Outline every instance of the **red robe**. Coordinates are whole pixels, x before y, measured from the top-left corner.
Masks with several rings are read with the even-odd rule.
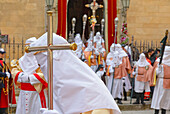
[[[1,93],[0,104],[0,108],[7,108],[9,106],[8,101],[8,96],[9,98],[9,103],[16,104],[15,93],[13,82],[13,79],[12,78],[8,79],[7,77],[5,78],[4,79],[5,88],[3,89],[1,89]],[[8,92],[9,90],[9,95],[7,91],[6,92],[7,88],[7,80],[9,80],[8,85],[9,85],[8,88],[9,86]],[[2,67],[4,67],[3,60],[0,60],[0,63]],[[10,72],[8,68],[7,69],[7,65],[5,69],[9,71],[7,72]]]

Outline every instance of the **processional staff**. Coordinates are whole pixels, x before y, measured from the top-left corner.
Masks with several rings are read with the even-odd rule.
[[[74,42],[74,36],[75,30],[76,18],[72,18],[72,42]]]
[[[88,15],[84,14],[83,19],[83,27],[82,40],[84,44],[85,42],[85,37],[84,39],[85,34],[84,36],[85,32],[85,28],[87,20],[87,16]]]
[[[92,45],[94,45],[94,36],[95,28],[94,28],[96,23],[97,23],[95,15],[97,9],[99,8],[103,8],[103,5],[97,5],[99,4],[95,1],[97,0],[92,0],[94,1],[90,4],[86,4],[85,7],[90,8],[91,8],[92,12],[92,21],[91,19],[92,25],[91,25],[93,33],[92,38]],[[93,56],[93,52],[92,50],[92,54]]]
[[[52,14],[53,14],[52,8],[53,4],[53,0],[48,0],[51,1],[51,4],[48,6],[52,7],[47,11],[48,21],[48,39],[47,44],[48,44],[47,46],[33,47],[28,47],[28,45],[25,49],[26,52],[29,53],[27,52],[38,51],[43,51],[41,50],[45,51],[45,49],[48,53],[47,59],[47,63],[48,67],[47,66],[48,82],[48,108],[49,110],[53,110],[53,50],[64,50],[69,49],[76,50],[77,46],[74,42],[74,44],[67,44],[57,45],[53,45],[53,18]]]
[[[103,38],[104,34],[104,26],[105,20],[103,18],[101,21],[101,35]]]

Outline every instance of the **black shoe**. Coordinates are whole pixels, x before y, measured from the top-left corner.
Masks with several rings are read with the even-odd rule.
[[[159,110],[155,109],[155,113],[153,114],[159,114]]]
[[[161,114],[166,114],[166,110],[164,109],[160,109],[162,110]]]
[[[145,102],[141,102],[142,105],[145,105]]]
[[[127,101],[127,98],[124,98],[124,101]]]
[[[139,101],[137,101],[132,104],[139,104]]]
[[[149,101],[149,99],[144,99],[144,101]]]
[[[118,100],[117,103],[119,104],[123,104],[121,100]]]

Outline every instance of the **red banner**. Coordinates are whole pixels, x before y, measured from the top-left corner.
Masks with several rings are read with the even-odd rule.
[[[108,0],[108,48],[110,51],[110,47],[114,41],[115,35],[115,27],[114,20],[117,16],[117,0]],[[115,43],[117,43],[117,37],[116,38],[115,42],[116,41]]]
[[[57,33],[55,34],[57,34],[65,38],[66,38],[66,15],[67,11],[66,13],[67,9],[67,0],[58,0],[58,24]]]

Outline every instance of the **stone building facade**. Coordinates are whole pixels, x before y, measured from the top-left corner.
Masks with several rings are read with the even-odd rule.
[[[130,0],[130,7],[128,10],[127,15],[128,31],[130,38],[133,34],[136,40],[144,40],[151,41],[149,40],[159,41],[163,38],[165,34],[165,30],[168,29],[169,29],[170,32],[170,0]]]

